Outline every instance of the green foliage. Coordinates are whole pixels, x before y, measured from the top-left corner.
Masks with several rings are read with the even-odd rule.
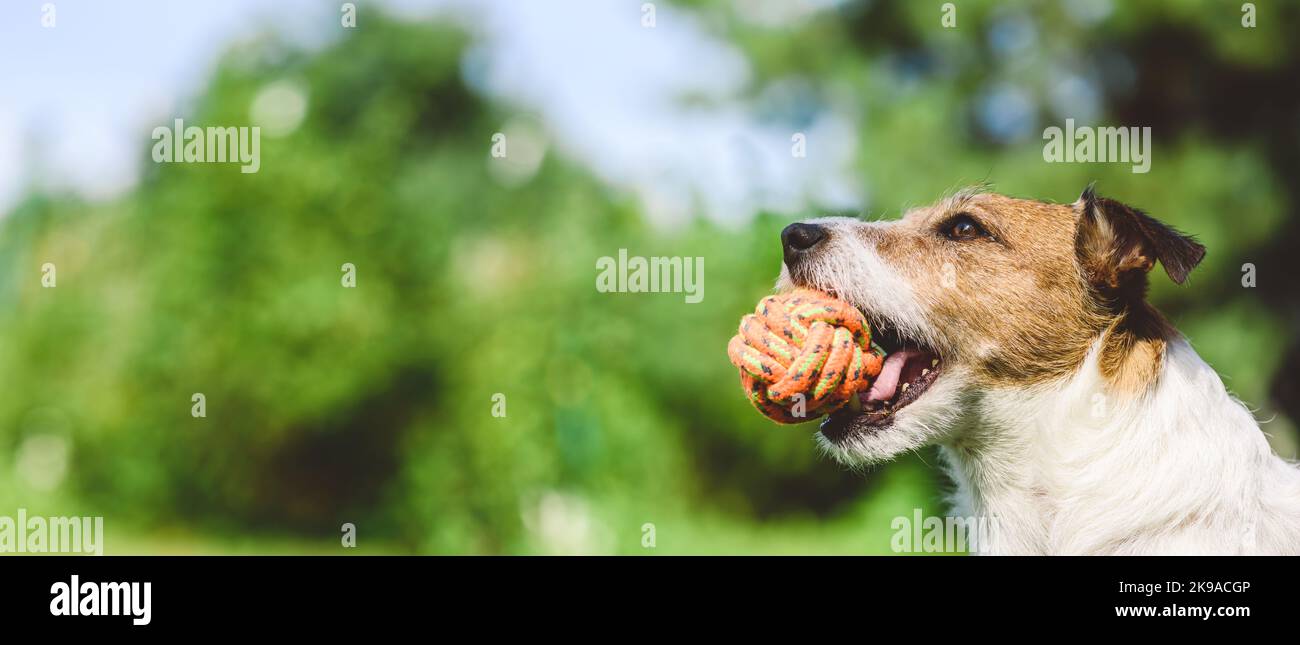
[[[742,230],[724,230],[700,220],[672,233],[651,228],[630,197],[611,192],[583,169],[552,153],[523,185],[505,185],[489,170],[491,137],[512,114],[470,92],[460,77],[467,36],[446,26],[395,22],[375,17],[344,40],[318,53],[287,52],[271,41],[231,55],[216,72],[191,122],[242,123],[256,92],[278,79],[302,83],[310,102],[305,122],[285,138],[262,137],[262,171],[251,176],[225,165],[148,164],[148,177],[130,197],[95,206],[65,197],[33,196],[0,223],[0,379],[0,503],[94,512],[149,533],[163,531],[299,540],[305,550],[330,552],[345,521],[392,550],[440,553],[523,553],[577,550],[642,553],[643,524],[655,524],[659,552],[889,552],[889,518],[941,507],[930,453],[866,474],[844,472],[818,456],[807,428],[775,428],[746,405],[724,349],[738,319],[769,289],[780,263],[777,233],[791,219],[812,213],[762,214]],[[967,33],[936,32],[910,2],[882,23],[905,36],[860,42],[881,27],[849,7],[784,34],[739,26],[730,35],[752,59],[760,82],[791,75],[809,76],[818,92],[844,87],[860,110],[861,168],[875,215],[928,200],[957,185],[992,178],[1003,192],[1069,201],[1090,181],[1203,238],[1212,252],[1196,278],[1213,297],[1232,292],[1244,253],[1276,233],[1285,200],[1256,141],[1224,142],[1186,131],[1139,184],[1126,168],[1042,164],[1039,141],[994,146],[971,132],[966,109],[984,79],[969,67],[904,83],[892,54],[931,39],[938,57],[976,51],[988,7],[961,14]],[[1248,401],[1265,399],[1268,372],[1259,369],[1286,326],[1266,307],[1218,302],[1160,286],[1155,297],[1178,313],[1194,341]],[[622,249],[634,255],[703,256],[707,278],[704,302],[687,305],[680,294],[603,294],[594,290],[594,259]],[[13,465],[26,441],[37,435],[56,435],[69,445],[66,482],[53,494],[32,486]],[[1112,22],[1130,31],[1163,18],[1125,7]],[[58,266],[58,288],[41,289],[39,269],[45,261]],[[206,395],[207,418],[191,418],[191,394]],[[356,289],[339,284],[344,262],[357,266]],[[506,396],[507,417],[490,414],[497,392]],[[1234,37],[1218,47],[1252,57]],[[1062,28],[1062,38],[1083,42],[1089,33]],[[1020,70],[1031,85],[1045,77]]]

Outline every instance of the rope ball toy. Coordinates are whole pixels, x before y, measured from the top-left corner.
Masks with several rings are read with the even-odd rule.
[[[739,369],[741,383],[751,403],[764,415],[779,423],[802,423],[831,412],[846,404],[856,404],[857,393],[868,390],[871,380],[880,373],[883,361],[882,352],[872,348],[869,327],[863,315],[852,305],[822,292],[801,288],[787,294],[762,298],[753,314],[743,316],[737,335],[728,343],[728,358]]]

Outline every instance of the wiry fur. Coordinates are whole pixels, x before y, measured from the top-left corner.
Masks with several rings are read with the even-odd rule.
[[[818,434],[822,448],[842,462],[855,465],[882,461],[926,445],[938,443],[956,487],[956,515],[990,517],[994,529],[987,553],[1014,554],[1300,554],[1300,470],[1273,454],[1251,413],[1226,390],[1220,378],[1144,300],[1146,273],[1158,259],[1180,283],[1205,252],[1198,244],[1136,210],[1094,196],[1089,189],[1074,205],[1061,205],[965,191],[889,224],[834,217],[815,221],[831,232],[809,260],[783,270],[780,285],[802,284],[831,291],[939,352],[945,364],[940,377],[919,399],[897,412],[890,427],[853,433],[836,443]],[[971,212],[996,233],[996,239],[953,243],[934,232],[955,211]],[[959,271],[958,285],[945,284],[938,272],[946,265]]]
[[[1169,343],[1159,378],[1152,390],[1137,396],[1111,396],[1093,353],[1073,378],[1029,388],[1005,387],[985,391],[968,413],[971,426],[941,447],[951,477],[963,484],[961,494],[968,510],[996,518],[991,552],[1013,554],[1300,554],[1300,471],[1274,456],[1250,413],[1226,391],[1216,373],[1181,339]]]

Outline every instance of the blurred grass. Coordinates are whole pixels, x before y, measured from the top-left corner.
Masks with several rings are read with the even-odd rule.
[[[310,108],[300,128],[282,139],[264,137],[262,172],[249,176],[211,165],[150,165],[138,190],[113,204],[88,204],[66,195],[33,194],[0,223],[0,379],[0,506],[48,514],[105,515],[111,553],[337,553],[340,524],[358,525],[358,553],[890,553],[891,519],[944,512],[932,450],[862,474],[847,472],[817,455],[809,428],[776,428],[748,408],[724,351],[737,319],[769,290],[780,263],[777,233],[787,222],[820,212],[760,213],[742,230],[726,230],[701,218],[671,232],[654,228],[631,197],[610,191],[583,169],[552,153],[524,183],[503,185],[485,156],[491,137],[513,113],[467,89],[460,64],[471,39],[448,24],[399,22],[376,15],[352,35],[320,52],[289,51],[273,40],[242,48],[217,69],[188,122],[245,123],[249,102],[270,83],[290,78],[306,87]],[[1291,329],[1282,305],[1239,287],[1240,267],[1277,239],[1295,205],[1266,137],[1249,130],[1232,139],[1192,125],[1165,136],[1149,176],[1133,175],[1126,166],[1043,164],[1037,138],[995,142],[981,131],[976,106],[991,82],[1022,85],[1049,120],[1048,81],[1071,65],[1173,25],[1196,35],[1221,65],[1268,66],[1257,40],[1290,53],[1293,45],[1271,26],[1248,39],[1205,23],[1210,4],[1166,14],[1124,4],[1100,25],[1080,25],[1046,4],[962,5],[963,31],[935,30],[929,6],[869,2],[831,11],[783,31],[757,28],[713,5],[702,6],[755,65],[754,88],[792,76],[807,79],[813,111],[846,101],[858,119],[860,172],[868,195],[865,214],[891,216],[964,183],[993,179],[1001,192],[1070,202],[1088,182],[1202,238],[1211,252],[1186,290],[1155,282],[1153,294],[1238,395],[1259,408],[1280,451],[1295,456],[1294,423],[1269,404],[1269,389]],[[593,260],[622,248],[634,255],[703,256],[708,277],[704,303],[685,304],[680,294],[598,294]],[[985,30],[1011,14],[1035,19],[1046,55],[1026,61],[1003,60],[990,50]],[[58,264],[58,288],[39,287],[42,263]],[[358,288],[341,289],[339,266],[356,264]],[[206,394],[208,417],[190,418],[193,392]],[[645,523],[656,525],[656,549],[640,547]],[[1113,112],[1131,108],[1119,90],[1102,106]],[[497,392],[508,397],[505,419],[490,414]]]

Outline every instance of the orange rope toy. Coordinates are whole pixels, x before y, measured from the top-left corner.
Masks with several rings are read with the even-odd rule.
[[[780,423],[800,423],[834,411],[870,385],[870,380],[880,373],[883,358],[871,348],[869,326],[860,312],[848,303],[817,291],[801,288],[787,294],[762,298],[753,314],[743,316],[738,333],[728,344],[728,358],[740,371],[741,382],[752,404],[764,415]],[[803,415],[797,407],[800,393],[803,397]]]

